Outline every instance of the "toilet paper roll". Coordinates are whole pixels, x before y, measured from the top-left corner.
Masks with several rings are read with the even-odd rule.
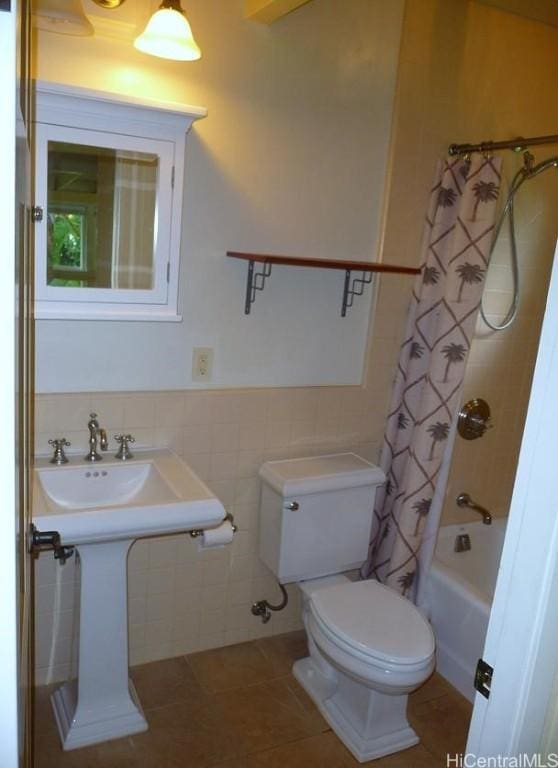
[[[205,530],[199,539],[199,545],[200,549],[215,548],[223,547],[232,542],[233,538],[233,528],[231,523],[229,520],[225,520],[222,524],[215,528]]]

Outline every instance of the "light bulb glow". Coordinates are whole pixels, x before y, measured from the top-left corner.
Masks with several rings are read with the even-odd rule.
[[[167,59],[186,61],[198,60],[201,56],[201,52],[195,41],[189,24],[185,16],[180,12],[172,8],[160,8],[150,19],[144,31],[134,42],[134,47],[145,53]]]

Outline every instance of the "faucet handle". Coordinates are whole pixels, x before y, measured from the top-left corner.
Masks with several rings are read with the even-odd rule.
[[[64,451],[64,447],[70,446],[72,444],[63,437],[61,438],[49,439],[48,444],[54,447],[54,452],[53,456],[50,460],[50,463],[55,464],[59,466],[69,462],[68,458],[66,456]]]
[[[125,435],[119,434],[114,437],[115,441],[119,443],[120,447],[118,451],[115,456],[116,459],[125,460],[133,458],[133,455],[130,450],[128,443],[135,443],[135,438],[130,434]]]

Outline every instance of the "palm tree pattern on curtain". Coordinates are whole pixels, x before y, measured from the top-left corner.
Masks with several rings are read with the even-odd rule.
[[[431,505],[452,423],[459,401],[467,359],[478,313],[494,227],[496,203],[500,186],[500,160],[475,155],[470,163],[452,158],[439,163],[427,213],[422,247],[421,272],[415,282],[388,415],[380,462],[387,478],[385,486],[377,491],[368,558],[361,571],[362,578],[375,578],[411,599],[415,597],[420,574],[418,568],[422,536],[429,517],[439,513]]]

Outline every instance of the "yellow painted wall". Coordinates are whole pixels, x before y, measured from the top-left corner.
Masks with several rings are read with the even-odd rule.
[[[342,323],[335,304],[342,291],[342,274],[275,269],[266,294],[259,296],[249,322],[243,314],[246,266],[224,258],[227,249],[331,258],[377,259],[378,238],[404,0],[351,0],[349,8],[344,0],[312,1],[269,27],[245,20],[243,0],[207,0],[186,5],[192,28],[203,54],[199,62],[170,62],[137,52],[128,40],[68,37],[39,32],[35,73],[40,79],[205,106],[209,117],[196,123],[188,139],[179,308],[185,321],[172,327],[156,324],[38,322],[38,391],[120,389],[177,389],[191,387],[192,347],[206,346],[215,348],[214,382],[215,386],[250,386],[343,383],[359,384],[369,317],[370,290]],[[127,24],[140,19],[142,0],[121,7]],[[119,364],[121,348],[128,350],[124,370]],[[304,350],[298,340],[307,333]],[[64,349],[56,342],[64,334]],[[330,344],[328,355],[318,354]]]
[[[416,261],[427,200],[437,157],[442,157],[450,143],[557,133],[558,105],[552,95],[558,63],[558,29],[467,0],[408,0],[404,25],[393,138],[390,184],[386,210],[383,250],[385,261]],[[555,214],[558,204],[558,173],[550,171],[523,186],[516,201],[517,232],[522,276],[521,310],[515,323],[506,333],[489,332],[480,320],[466,373],[465,397],[485,397],[492,407],[494,427],[482,440],[467,442],[457,437],[443,518],[449,524],[479,517],[456,508],[455,496],[463,490],[498,515],[507,515],[528,398],[550,267],[558,231]],[[511,298],[509,244],[504,238],[495,253],[487,281],[484,304],[488,312],[503,315]],[[505,186],[522,161],[510,152],[503,153]],[[532,150],[538,160],[558,152],[556,145]],[[380,309],[386,300],[380,297]]]

